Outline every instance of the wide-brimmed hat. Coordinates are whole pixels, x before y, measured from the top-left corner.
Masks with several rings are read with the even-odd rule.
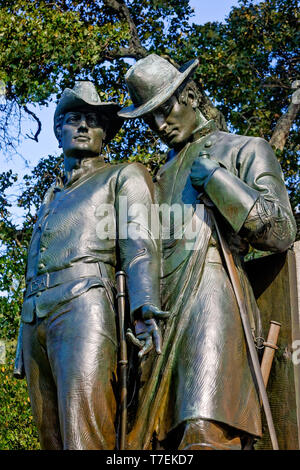
[[[105,142],[108,143],[115,135],[119,130],[124,120],[116,114],[122,108],[116,102],[102,102],[96,89],[94,84],[89,81],[76,81],[73,89],[67,88],[63,91],[62,95],[57,105],[54,117],[54,132],[57,139],[59,138],[57,131],[57,122],[60,115],[79,108],[86,107],[91,108],[91,111],[98,113],[109,121],[108,127],[107,125]]]
[[[191,60],[177,70],[170,62],[155,54],[152,54],[138,61],[128,70],[125,77],[128,89],[133,105],[125,108],[118,112],[118,115],[127,119],[140,117],[154,110],[170,98],[181,84],[189,77],[199,64],[198,59]]]

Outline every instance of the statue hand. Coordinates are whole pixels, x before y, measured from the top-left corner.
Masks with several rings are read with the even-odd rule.
[[[135,323],[135,332],[136,336],[139,341],[144,341],[143,345],[141,349],[138,354],[140,359],[145,355],[153,349],[153,343],[157,354],[161,354],[161,344],[162,340],[160,331],[154,318],[146,320],[137,320]]]
[[[219,168],[219,164],[216,162],[207,158],[197,157],[194,162],[191,169],[190,176],[194,188],[198,190],[202,189],[209,180],[215,170]]]
[[[140,308],[139,312],[139,316],[144,320],[150,319],[154,317],[155,318],[159,320],[159,319],[163,319],[163,320],[168,318],[170,314],[170,312],[161,310],[157,307],[151,304],[145,304]]]
[[[169,312],[162,311],[153,305],[144,305],[139,311],[139,315],[142,319],[137,319],[134,324],[135,326],[135,337],[131,330],[127,330],[127,338],[134,344],[140,348],[139,354],[138,355],[140,359],[149,352],[153,347],[153,343],[157,354],[161,354],[161,344],[162,340],[160,331],[154,318],[153,317],[160,319],[165,319],[169,317]]]
[[[154,319],[144,320],[139,320],[135,321],[135,331],[136,337],[130,329],[127,329],[126,336],[129,341],[140,349],[138,355],[139,359],[143,359],[141,358],[153,349],[153,341],[154,343],[157,354],[161,354],[161,335],[158,327]]]

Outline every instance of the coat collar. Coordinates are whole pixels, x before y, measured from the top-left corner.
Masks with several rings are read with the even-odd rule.
[[[215,135],[218,131],[217,127],[214,121],[210,120],[202,128],[194,130],[194,134],[198,138],[192,142],[188,142],[185,146],[181,151],[177,153],[172,149],[168,152],[166,162],[159,170],[154,180],[159,180],[169,167],[173,165],[182,161],[189,147],[191,147],[196,144],[200,146],[199,151],[201,150],[206,153],[207,153],[217,140],[216,135]]]
[[[66,171],[63,179],[65,188],[69,188],[73,183],[77,181],[81,178],[89,175],[93,173],[106,164],[103,156],[94,158],[85,158],[79,161],[78,166],[70,171]]]

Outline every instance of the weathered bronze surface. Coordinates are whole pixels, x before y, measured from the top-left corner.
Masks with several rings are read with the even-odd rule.
[[[168,449],[198,449],[241,448],[249,436],[262,437],[260,400],[257,392],[256,381],[250,364],[236,299],[225,268],[214,226],[209,211],[213,210],[230,245],[244,292],[244,299],[254,337],[259,347],[262,334],[261,319],[254,296],[243,266],[242,257],[247,251],[249,242],[255,248],[275,252],[283,252],[291,246],[295,236],[295,225],[280,167],[270,145],[260,138],[235,135],[218,131],[213,122],[205,120],[192,82],[188,80],[198,61],[191,61],[178,71],[169,63],[153,53],[130,68],[126,77],[133,105],[119,112],[120,117],[129,118],[141,117],[170,149],[166,163],[156,175],[156,201],[174,208],[170,233],[166,236],[166,228],[162,217],[162,307],[171,313],[165,329],[161,356],[151,356],[143,360],[141,382],[137,412],[128,437],[128,448],[133,449],[158,447]],[[187,232],[194,227],[198,227],[192,239]]]
[[[64,153],[65,172],[62,179],[48,191],[39,212],[29,248],[20,340],[15,373],[22,375],[22,353],[33,413],[43,449],[214,449],[242,449],[255,442],[255,448],[271,448],[255,376],[246,343],[238,305],[217,234],[216,223],[229,244],[242,292],[242,301],[248,314],[251,332],[261,358],[261,346],[271,319],[282,324],[278,345],[267,388],[280,449],[299,449],[299,367],[291,363],[291,343],[300,337],[293,287],[295,272],[291,248],[295,235],[295,225],[280,167],[269,144],[262,139],[220,132],[213,121],[207,121],[202,112],[196,89],[190,78],[199,61],[193,59],[178,70],[165,60],[153,54],[131,66],[126,78],[133,105],[123,110],[115,103],[102,103],[94,86],[89,82],[77,82],[73,90],[66,89],[58,104],[54,118],[54,132]],[[154,187],[147,170],[140,164],[108,165],[101,154],[102,147],[112,139],[122,124],[122,118],[142,118],[169,148],[165,165],[157,173]],[[126,273],[129,314],[126,319],[123,293],[116,295],[115,273],[120,270]],[[250,244],[257,249],[279,253],[245,265],[242,259]],[[130,347],[127,355],[124,330],[130,323],[135,329],[126,336],[141,349],[138,354]],[[160,242],[158,218],[153,217],[153,201],[167,209],[167,218],[161,206]],[[129,368],[129,395],[126,386],[127,359]],[[127,236],[132,228],[141,236]],[[132,208],[138,202],[145,210]],[[127,394],[131,405],[126,410]],[[124,197],[127,205],[124,216]]]
[[[117,361],[119,336],[117,332],[115,301],[115,271],[122,269],[126,272],[131,316],[143,324],[143,319],[137,316],[140,311],[151,317],[160,314],[159,284],[160,262],[157,241],[149,230],[148,215],[153,199],[153,184],[147,170],[140,164],[109,165],[100,154],[103,144],[113,137],[123,122],[116,113],[120,106],[113,103],[102,103],[92,82],[77,82],[73,90],[67,89],[58,104],[54,119],[54,131],[64,152],[65,174],[62,182],[49,189],[39,212],[29,248],[26,278],[26,290],[22,312],[23,332],[23,356],[33,414],[38,430],[42,449],[114,449],[117,445],[116,438],[118,396],[116,396],[118,379]],[[121,196],[129,206],[121,229],[134,226],[144,237],[120,237]],[[107,208],[106,226],[111,230],[105,238],[98,226],[104,218],[103,208]],[[144,205],[147,210],[146,215],[129,209],[137,202]],[[154,335],[145,324],[144,329],[149,343]],[[153,317],[151,325],[156,325]]]

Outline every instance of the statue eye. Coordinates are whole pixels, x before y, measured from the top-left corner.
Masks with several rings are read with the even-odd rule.
[[[166,116],[169,114],[173,106],[173,103],[171,99],[168,100],[160,106],[159,110]]]
[[[98,120],[96,116],[87,116],[87,120],[89,125],[96,126],[98,125]]]
[[[147,124],[149,125],[153,121],[153,117],[150,113],[143,116],[143,121]]]
[[[80,114],[72,114],[68,116],[66,120],[67,123],[76,123],[80,121],[80,116],[81,118]]]

